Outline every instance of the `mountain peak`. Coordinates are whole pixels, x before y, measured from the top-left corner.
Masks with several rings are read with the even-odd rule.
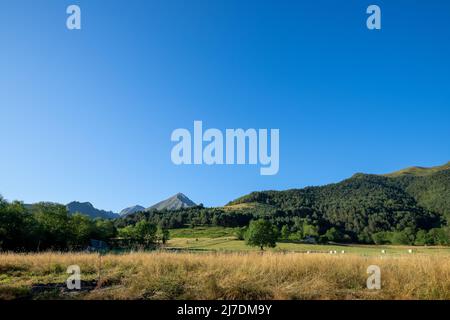
[[[197,205],[185,195],[182,193],[177,193],[171,197],[156,204],[146,209],[149,210],[174,210],[195,206]]]
[[[81,202],[77,201],[73,201],[71,202],[70,203],[66,205],[69,206],[73,206],[71,205],[78,206],[83,206],[87,207],[94,208],[93,204],[89,202]]]
[[[139,205],[135,205],[124,209],[119,213],[120,216],[124,216],[135,213],[145,211],[145,207]]]
[[[191,201],[185,194],[181,193],[178,193],[172,197],[175,198],[176,198],[182,201]]]
[[[68,209],[69,213],[73,214],[76,213],[80,213],[86,215],[87,215],[92,218],[114,219],[118,217],[118,214],[115,213],[110,211],[101,210],[94,207],[92,203],[88,202],[84,202],[72,201],[66,205],[67,209]]]

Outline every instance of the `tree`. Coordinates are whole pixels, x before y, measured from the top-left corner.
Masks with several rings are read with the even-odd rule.
[[[95,223],[95,229],[94,227],[93,237],[98,240],[101,240],[106,241],[111,238],[115,237],[117,232],[113,222],[111,220],[103,219],[96,219],[94,223]]]
[[[309,237],[307,236],[313,237],[317,237],[319,234],[318,229],[319,231],[318,227],[307,223],[304,223],[303,226],[303,237]]]
[[[448,234],[444,228],[434,228],[428,231],[428,238],[431,243],[431,244],[440,245],[446,245],[450,243],[450,238],[449,240]]]
[[[127,226],[119,229],[118,230],[118,236],[121,238],[129,240],[133,240],[134,236],[134,226],[130,225]]]
[[[158,227],[157,236],[158,240],[163,244],[166,244],[167,240],[169,240],[170,236],[170,233],[168,229],[161,226]]]
[[[393,244],[397,244],[408,245],[412,244],[412,243],[407,232],[401,231],[391,232],[391,243]]]
[[[283,225],[281,229],[281,238],[285,240],[288,240],[290,235],[290,230],[288,225]]]
[[[325,241],[328,241],[337,242],[341,241],[343,237],[342,235],[336,228],[332,227],[333,228],[328,229],[324,235],[322,236]]]
[[[21,202],[6,203],[0,195],[0,248],[9,250],[22,249],[36,249],[37,238],[36,231],[36,222],[33,216],[29,213]]]
[[[157,227],[153,224],[152,224],[145,220],[142,220],[136,224],[134,228],[134,234],[135,238],[139,243],[144,245],[146,247],[150,246],[150,244],[155,243]]]
[[[94,225],[92,221],[88,216],[77,213],[71,217],[70,222],[70,227],[72,235],[71,246],[80,248],[81,247],[87,246],[92,235],[94,230]]]
[[[66,206],[52,203],[39,203],[32,206],[32,210],[37,223],[40,240],[40,248],[52,248],[63,249],[67,248],[68,236],[70,233],[70,218]]]
[[[127,240],[130,244],[138,247],[142,247],[146,248],[155,243],[157,238],[156,235],[157,229],[156,225],[152,224],[145,220],[141,220],[133,226],[132,225],[119,229],[119,236]]]
[[[270,222],[266,220],[260,219],[261,220],[251,221],[246,235],[246,241],[247,245],[260,247],[261,250],[264,250],[264,247],[276,247],[277,234],[278,232]]]
[[[418,231],[416,234],[415,245],[426,245],[430,244],[428,240],[428,236],[427,231],[423,230],[418,230]]]
[[[409,243],[409,244],[413,244],[415,242],[416,234],[416,233],[415,229],[410,227],[405,227],[407,228],[404,228],[403,232],[408,239]]]

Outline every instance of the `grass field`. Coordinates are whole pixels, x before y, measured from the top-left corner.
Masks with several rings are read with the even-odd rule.
[[[0,254],[0,299],[450,299],[450,255],[405,254],[396,256],[364,256],[357,254],[334,255],[317,253],[318,254],[259,252],[225,253],[180,253],[155,252],[100,256],[96,254],[71,253],[61,254],[52,253],[30,254]],[[73,264],[81,266],[82,291],[69,291],[64,284],[67,278],[66,268]],[[378,265],[381,270],[381,290],[369,290],[366,286],[368,265]]]
[[[235,233],[236,229],[232,228],[208,227],[198,227],[194,228],[173,229],[170,231],[171,238],[166,246],[170,249],[176,249],[198,251],[236,251],[240,252],[259,251],[259,248],[251,247],[247,246],[244,241],[236,240]],[[382,255],[384,256],[410,254],[407,252],[411,249],[414,254],[441,255],[450,255],[450,247],[441,247],[433,246],[429,247],[407,246],[396,246],[388,245],[384,246],[351,244],[321,245],[297,243],[293,242],[278,242],[276,248],[266,250],[273,252],[287,251],[301,253],[328,253],[335,250],[338,254],[342,254],[342,250],[346,254],[352,253],[364,256],[375,255]],[[380,253],[385,249],[385,254]]]
[[[377,255],[381,256],[402,255],[408,255],[410,248],[414,254],[437,255],[446,255],[450,256],[450,247],[439,247],[387,246],[365,245],[322,245],[306,244],[287,242],[278,242],[276,248],[265,249],[266,251],[275,252],[282,252],[309,253],[313,254],[318,253],[328,253],[335,250],[337,254],[355,254],[363,256],[368,256]],[[247,246],[244,241],[237,240],[233,237],[219,237],[215,238],[174,238],[169,241],[167,247],[172,249],[176,249],[198,251],[239,251],[237,252],[259,251],[259,248],[251,247]],[[383,255],[381,250],[386,250]]]
[[[171,229],[171,238],[163,250],[158,251],[100,255],[84,253],[42,253],[32,254],[0,253],[0,299],[301,299],[450,299],[450,247],[421,247],[354,245],[318,245],[287,242],[278,242],[276,248],[261,251],[257,248],[248,247],[244,241],[236,240],[233,228],[200,228]],[[67,290],[66,281],[69,275],[65,272],[70,265],[80,265],[82,284],[80,291]],[[371,265],[380,266],[382,290],[370,290],[366,288],[367,268]]]
[[[170,229],[170,236],[173,238],[207,238],[230,237],[234,237],[236,230],[235,228],[213,227],[197,227],[193,228]]]

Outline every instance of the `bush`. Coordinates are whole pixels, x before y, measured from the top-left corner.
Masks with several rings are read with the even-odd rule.
[[[408,234],[402,231],[391,232],[390,242],[393,244],[408,245],[412,244],[409,237],[408,238]]]
[[[427,235],[427,240],[431,243],[429,244],[440,245],[446,245],[450,244],[450,241],[448,233],[446,229],[442,228],[436,228],[429,230],[429,231]]]
[[[425,245],[429,245],[429,239],[427,231],[423,230],[419,230],[416,234],[415,245],[419,245],[421,246]]]
[[[388,232],[380,232],[373,234],[372,237],[373,242],[378,245],[388,244],[391,242],[390,239],[390,233]]]
[[[235,237],[236,235],[237,240],[244,240],[245,238],[246,230],[248,230],[244,227],[240,227],[242,228],[237,228],[235,232]]]

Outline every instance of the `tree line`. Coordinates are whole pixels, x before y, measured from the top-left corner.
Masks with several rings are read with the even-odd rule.
[[[65,205],[44,202],[35,204],[29,207],[18,201],[9,203],[0,196],[0,250],[29,251],[56,250],[84,250],[89,247],[91,239],[103,241],[111,245],[117,244],[121,239],[121,244],[127,247],[135,247],[144,248],[153,246],[159,243],[165,243],[169,237],[168,230],[152,224],[147,221],[142,221],[136,224],[121,228],[116,227],[114,221],[100,218],[92,219],[85,215],[77,213],[70,215]]]

